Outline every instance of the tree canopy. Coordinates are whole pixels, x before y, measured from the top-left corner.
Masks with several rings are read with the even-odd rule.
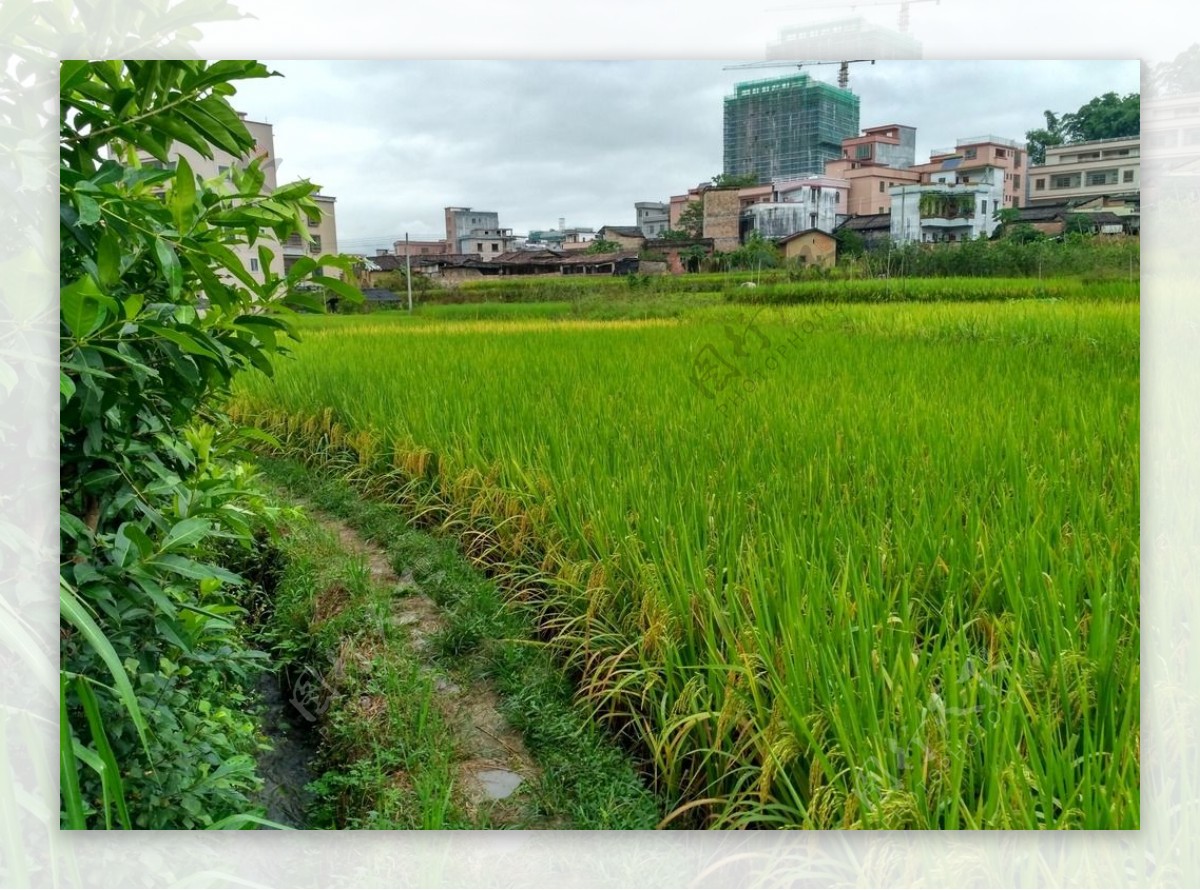
[[[1059,114],[1049,110],[1044,111],[1046,127],[1027,130],[1026,137],[1030,163],[1034,165],[1044,164],[1046,147],[1102,139],[1135,136],[1140,133],[1140,93],[1132,93],[1122,96],[1110,91],[1092,99],[1074,112]]]

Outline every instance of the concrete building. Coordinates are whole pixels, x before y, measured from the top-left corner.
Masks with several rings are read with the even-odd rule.
[[[1002,187],[1001,207],[1020,207],[1024,203],[1025,147],[1023,143],[997,136],[986,135],[959,139],[955,148],[934,150],[928,163],[913,166],[921,175],[921,183],[954,183],[967,185],[984,181],[993,184],[999,170],[999,183]]]
[[[741,218],[742,206],[739,195],[739,188],[713,188],[705,191],[703,195],[703,223],[701,235],[703,239],[711,240],[715,251],[729,252],[737,249],[741,243]]]
[[[841,159],[851,161],[860,166],[880,165],[900,169],[907,169],[915,164],[916,127],[894,124],[863,128],[861,136],[854,136],[844,139],[841,144]]]
[[[671,196],[669,204],[669,228],[678,229],[681,216],[687,205],[694,201],[702,202],[704,193],[716,187],[710,182],[700,184],[683,195]],[[739,206],[742,210],[756,203],[775,201],[775,190],[772,184],[768,183],[763,185],[750,186],[737,189]]]
[[[743,240],[751,232],[757,232],[764,238],[779,239],[801,231],[814,230],[832,233],[846,213],[850,184],[845,180],[826,177],[811,177],[804,179],[775,183],[774,201],[753,203],[741,210],[741,232]]]
[[[597,239],[618,244],[621,250],[635,252],[641,249],[647,239],[639,227],[633,226],[602,226],[597,233]]]
[[[474,254],[484,259],[493,258],[514,248],[517,240],[511,229],[500,228],[498,213],[490,211],[480,211],[465,207],[445,207],[446,240],[454,246],[453,253]]]
[[[882,214],[857,215],[847,218],[836,227],[839,232],[845,230],[853,233],[862,239],[865,248],[874,248],[891,241],[891,213]]]
[[[636,202],[635,207],[636,224],[646,238],[657,238],[670,227],[670,207],[668,203],[656,202]]]
[[[823,268],[832,268],[836,262],[837,240],[828,232],[812,229],[798,232],[781,239],[777,243],[783,252],[785,260],[798,262],[808,266],[815,266]]]
[[[1045,163],[1029,170],[1029,202],[1033,205],[1088,201],[1096,198],[1121,199],[1118,203],[1132,209],[1140,192],[1140,137],[1109,139],[1047,147]]]
[[[728,175],[756,174],[760,183],[781,179],[824,174],[826,162],[841,157],[841,140],[859,133],[859,97],[851,92],[803,74],[793,75],[739,83],[724,101],[724,173]]]
[[[825,175],[849,182],[849,190],[842,214],[870,215],[890,212],[891,202],[890,189],[898,185],[916,184],[921,181],[921,172],[912,169],[915,162],[915,128],[907,125],[891,124],[863,129],[863,135],[846,138],[842,143],[842,157],[826,163]]]
[[[998,224],[994,214],[1004,197],[1003,181],[998,172],[993,173],[990,180],[968,183],[949,181],[944,177],[932,184],[897,186],[891,190],[890,236],[893,243],[902,244],[913,241],[928,242],[950,242],[970,240],[982,236],[990,236]]]

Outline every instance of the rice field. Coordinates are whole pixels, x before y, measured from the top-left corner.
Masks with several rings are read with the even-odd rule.
[[[865,305],[709,306],[679,317],[619,322],[541,317],[309,319],[294,360],[235,392],[236,414],[274,433],[291,452],[338,465],[346,476],[459,537],[468,553],[494,570],[512,596],[539,602],[543,634],[596,712],[627,740],[673,808],[665,824],[682,827],[877,828],[1139,828],[1139,311],[1136,302],[1103,300]]]

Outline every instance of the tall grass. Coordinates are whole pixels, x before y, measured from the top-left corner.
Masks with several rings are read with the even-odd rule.
[[[349,459],[346,475],[377,491],[400,491],[408,507],[460,535],[471,555],[490,564],[514,595],[544,597],[544,631],[596,709],[649,753],[659,789],[677,804],[680,824],[830,828],[1135,828],[1139,825],[1138,538],[1138,308],[1130,303],[1016,303],[766,308],[716,307],[680,321],[614,324],[527,321],[310,327],[296,363],[238,391],[238,409],[302,452]],[[696,369],[715,354],[734,377],[720,390]]]

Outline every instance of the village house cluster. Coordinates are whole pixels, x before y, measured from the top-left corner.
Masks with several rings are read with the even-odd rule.
[[[366,261],[371,276],[409,266],[426,275],[446,281],[494,275],[568,274],[619,274],[633,270],[682,272],[695,265],[695,258],[735,250],[754,235],[778,244],[787,259],[825,267],[835,262],[838,232],[855,231],[865,245],[961,242],[992,235],[1001,223],[1001,212],[1048,235],[1062,234],[1071,219],[1100,235],[1140,232],[1141,162],[1139,137],[1084,142],[1046,148],[1044,163],[1033,165],[1024,142],[995,134],[969,135],[919,161],[916,156],[916,126],[900,122],[859,127],[859,97],[848,89],[799,74],[738,83],[724,106],[724,181],[754,179],[755,185],[729,186],[707,181],[662,201],[633,201],[634,224],[568,228],[561,218],[557,229],[530,232],[523,238],[500,225],[498,212],[447,206],[444,240],[398,243]],[[590,249],[598,239],[616,248],[603,254]]]
[[[379,279],[407,268],[445,282],[496,275],[573,275],[688,271],[713,254],[732,252],[755,236],[778,244],[785,259],[828,267],[835,262],[839,232],[853,231],[867,248],[883,244],[945,244],[992,236],[1004,216],[1052,236],[1083,221],[1096,234],[1139,234],[1142,190],[1141,136],[1047,147],[1043,163],[1033,164],[1023,141],[993,134],[963,136],[952,146],[933,150],[926,161],[916,157],[917,128],[910,123],[880,123],[860,128],[859,97],[849,89],[799,74],[738,83],[724,101],[724,175],[661,200],[632,200],[631,223],[571,227],[560,217],[555,227],[519,234],[502,223],[500,211],[463,206],[444,207],[444,236],[435,240],[400,241],[363,259],[364,283],[373,287]],[[1143,131],[1156,148],[1169,147],[1190,158],[1200,137],[1200,102],[1187,98],[1144,106]],[[296,236],[275,247],[272,272],[284,272],[301,256],[338,252],[335,198],[318,195],[321,219],[310,222],[311,241]],[[271,125],[242,118],[258,141],[254,154],[264,160],[268,188],[274,188],[277,160]],[[218,152],[211,161],[180,147],[199,175],[221,174],[233,160]],[[243,257],[253,274],[264,275],[256,250]],[[721,184],[751,180],[753,185]],[[597,241],[610,248],[598,253]]]

